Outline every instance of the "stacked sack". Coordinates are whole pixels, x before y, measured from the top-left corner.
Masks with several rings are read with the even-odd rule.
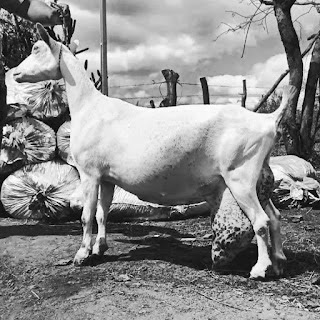
[[[58,156],[56,146],[56,132],[63,122],[69,119],[69,113],[66,95],[63,82],[55,81],[47,81],[35,83],[17,83],[13,78],[14,68],[6,72],[7,99],[8,111],[6,124],[3,129],[2,147],[0,151],[0,167],[1,201],[5,211],[11,217],[22,219],[26,218],[56,220],[67,220],[74,216],[69,204],[70,197],[79,184],[79,177],[77,171],[71,166],[62,161]]]
[[[320,205],[320,186],[316,176],[316,171],[312,165],[307,161],[294,155],[287,155],[285,156],[271,157],[270,161],[270,165],[275,178],[275,188],[272,197],[274,204],[279,208],[298,208],[302,206],[310,206],[318,209]]]

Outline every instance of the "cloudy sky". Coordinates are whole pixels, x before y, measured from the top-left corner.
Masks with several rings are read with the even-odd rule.
[[[107,0],[109,92],[110,96],[121,97],[135,104],[146,105],[153,96],[157,105],[161,100],[160,96],[166,93],[165,85],[153,84],[163,81],[162,69],[172,69],[179,73],[181,85],[178,86],[178,103],[201,103],[201,87],[199,83],[199,77],[207,77],[212,102],[223,103],[239,101],[242,88],[242,79],[246,79],[249,97],[248,104],[253,104],[274,82],[287,67],[286,60],[273,13],[267,19],[267,26],[252,25],[248,36],[245,55],[241,58],[245,36],[243,31],[225,34],[217,39],[226,29],[226,25],[234,27],[241,21],[241,16],[233,15],[231,11],[247,16],[257,9],[247,0],[141,0]],[[88,51],[78,56],[81,61],[88,59],[90,70],[100,69],[100,37],[99,30],[100,0],[60,0],[70,5],[72,16],[78,21],[74,38],[80,40],[80,48],[90,47]],[[319,16],[313,8],[310,13],[303,15],[311,8],[304,6],[298,6],[292,12],[294,19],[301,16],[295,24],[296,29],[301,39],[302,51],[306,45],[306,37],[319,29]]]

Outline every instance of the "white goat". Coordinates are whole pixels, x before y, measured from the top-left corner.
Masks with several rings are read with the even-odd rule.
[[[43,80],[64,78],[71,115],[71,151],[80,173],[84,207],[82,216],[83,230],[83,240],[73,262],[81,265],[91,254],[102,255],[107,248],[105,224],[115,184],[147,201],[167,205],[195,203],[205,200],[212,205],[221,200],[222,193],[227,186],[251,222],[256,235],[258,248],[258,259],[251,271],[251,278],[265,277],[266,270],[272,265],[277,275],[281,274],[284,257],[280,235],[279,215],[270,202],[266,210],[268,217],[261,207],[256,194],[256,185],[263,163],[269,161],[269,155],[274,142],[279,124],[294,88],[290,87],[284,95],[280,108],[272,114],[256,114],[238,106],[227,106],[223,105],[207,106],[193,105],[154,109],[138,108],[121,100],[108,97],[97,91],[80,63],[66,47],[50,38],[44,28],[38,24],[38,31],[44,41],[38,41],[33,47],[31,55],[17,67],[14,76],[17,82],[35,82]],[[98,225],[98,232],[95,244],[92,249],[92,225],[95,212]],[[269,222],[272,247],[272,263],[267,251],[267,229]],[[100,185],[101,208],[96,205]]]

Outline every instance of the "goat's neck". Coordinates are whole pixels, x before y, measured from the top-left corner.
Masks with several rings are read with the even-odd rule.
[[[75,116],[89,103],[92,108],[94,107],[94,103],[101,93],[97,90],[92,82],[88,77],[83,67],[77,59],[71,53],[64,51],[61,58],[60,67],[62,75],[65,81],[66,90],[68,101],[71,117]]]

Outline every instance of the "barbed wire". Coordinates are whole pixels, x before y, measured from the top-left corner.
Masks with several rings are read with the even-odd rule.
[[[109,88],[121,88],[138,87],[149,86],[158,85],[162,86],[161,85],[167,82],[164,81],[158,82],[153,81],[152,83],[129,84],[123,85],[119,85],[109,86]],[[242,85],[224,85],[208,84],[209,87],[226,88],[238,88],[242,89]],[[201,84],[199,83],[179,82],[177,83],[181,85],[197,86],[201,86]],[[258,86],[254,86],[256,87],[247,87],[247,89],[268,89],[271,87]]]
[[[154,94],[147,95],[141,96],[119,96],[120,91],[117,96],[112,96],[119,99],[130,102],[135,100],[137,104],[141,101],[147,101],[148,99],[151,104],[151,100],[163,100],[167,95],[162,92],[162,85],[166,83],[166,81],[158,81],[152,80],[152,82],[136,83],[119,85],[109,86],[110,89],[133,88],[141,88],[147,86],[149,87],[154,86],[158,86],[157,90],[158,90],[160,95]],[[213,100],[217,98],[222,98],[239,99],[243,93],[243,85],[226,85],[208,84],[208,87],[217,89],[222,88],[228,88],[237,89],[240,91],[237,93],[220,93],[213,89],[209,95]],[[201,89],[201,83],[183,82],[177,81],[177,83],[180,87],[179,93],[177,97],[177,104],[185,99],[192,99],[193,102],[196,101],[200,102],[203,98],[202,92],[184,95],[182,91],[187,90],[188,92],[187,86],[193,86]],[[247,98],[259,98],[263,97],[263,92],[259,93],[254,93],[250,94],[250,90],[257,89],[261,89],[266,90],[270,88],[266,86],[258,86],[256,87],[247,87]],[[191,98],[197,98],[196,100]]]
[[[164,81],[160,82],[155,82],[149,83],[133,84],[121,85],[113,86],[109,86],[109,88],[121,88],[130,87],[134,87],[149,86],[161,84],[166,82]]]
[[[224,85],[208,84],[208,87],[228,88],[243,88],[242,85],[237,85],[239,86],[233,85],[235,86],[229,85]],[[184,85],[197,86],[201,86],[201,84],[199,83],[194,83],[180,82],[180,84]],[[256,86],[254,87],[247,87],[247,89],[268,89],[271,87]]]
[[[133,97],[113,96],[113,98],[116,98],[124,100],[131,100],[157,99],[162,99],[165,97],[163,96],[149,96],[137,97]],[[239,98],[240,95],[241,97],[241,94],[210,94],[210,97],[222,97]],[[189,95],[181,95],[179,99],[179,100],[183,98],[198,97],[203,97],[203,95],[197,94],[191,94]],[[261,97],[261,95],[259,94],[248,94],[248,97]]]

